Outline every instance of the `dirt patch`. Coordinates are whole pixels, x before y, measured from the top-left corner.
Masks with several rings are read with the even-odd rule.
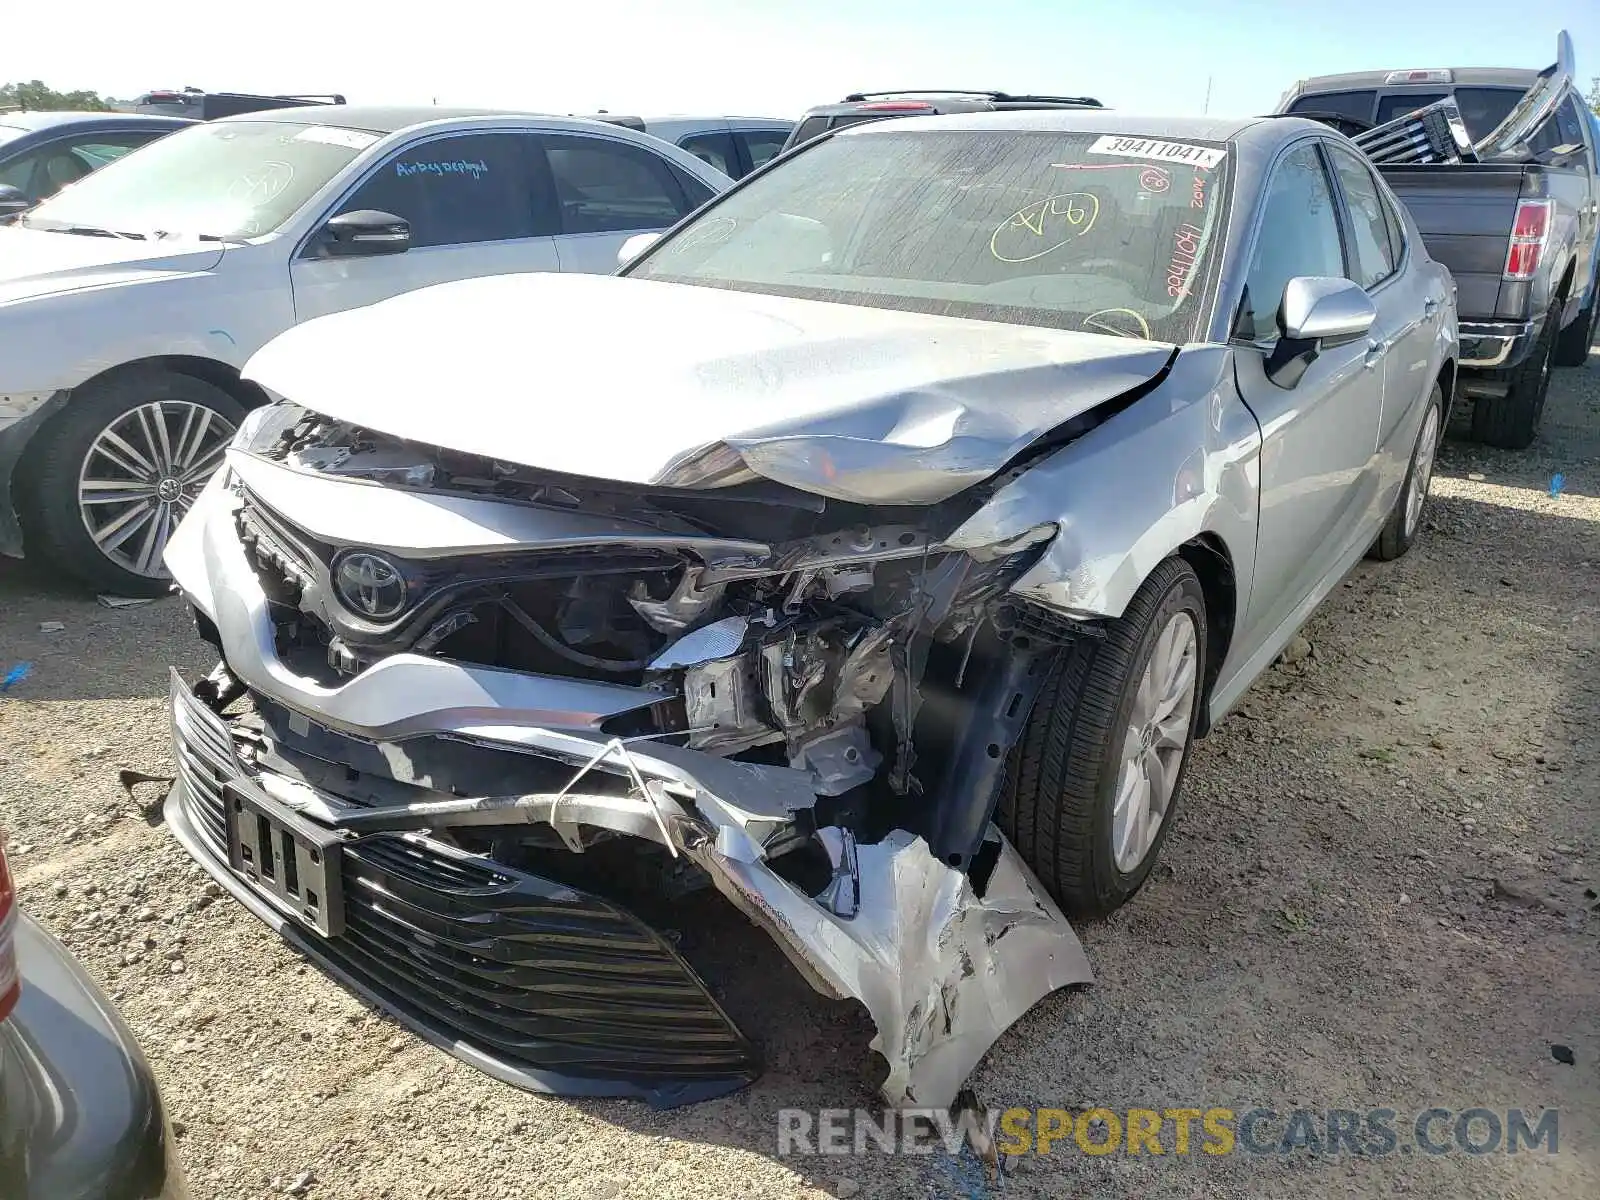
[[[1540,443],[1523,455],[1446,443],[1421,544],[1398,565],[1363,565],[1314,616],[1299,661],[1273,668],[1195,756],[1180,821],[1151,886],[1110,921],[1081,930],[1097,985],[1044,1002],[997,1043],[972,1082],[988,1107],[1273,1109],[1255,1140],[1276,1142],[1294,1109],[1397,1109],[1404,1143],[1411,1115],[1430,1107],[1560,1109],[1559,1152],[1332,1157],[1292,1154],[1084,1155],[1068,1139],[1046,1158],[1020,1158],[996,1181],[970,1156],[779,1159],[776,1111],[871,1104],[870,1027],[859,1010],[811,995],[765,938],[726,911],[693,932],[720,999],[764,1048],[768,1073],[745,1094],[668,1114],[625,1103],[573,1103],[527,1095],[490,1081],[368,1010],[212,888],[150,813],[160,788],[122,789],[117,770],[171,771],[163,701],[167,663],[195,672],[210,666],[176,602],[113,612],[0,559],[0,668],[31,660],[34,673],[0,700],[0,821],[9,830],[24,907],[53,928],[113,995],[143,1043],[166,1092],[196,1196],[456,1197],[1187,1196],[1600,1196],[1600,913],[1600,659],[1600,366],[1559,375]]]

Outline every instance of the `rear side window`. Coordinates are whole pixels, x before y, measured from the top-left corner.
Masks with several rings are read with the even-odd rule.
[[[792,136],[796,145],[810,140],[826,132],[829,127],[828,117],[814,116],[802,119]]]
[[[1278,335],[1277,316],[1288,281],[1299,276],[1346,276],[1332,190],[1315,144],[1307,141],[1294,148],[1278,164],[1266,191],[1263,213],[1234,334],[1249,341],[1275,340]]]
[[[716,132],[692,135],[684,138],[677,144],[683,149],[731,177],[737,177],[739,173],[735,143],[731,135],[724,132]]]
[[[752,169],[759,168],[776,156],[780,152],[786,141],[786,134],[776,131],[747,131],[736,134],[744,143]]]
[[[1396,261],[1391,251],[1387,223],[1378,189],[1370,171],[1359,157],[1342,146],[1330,144],[1329,149],[1344,195],[1354,237],[1354,253],[1348,276],[1365,289],[1375,286],[1393,274]]]
[[[340,207],[339,212],[374,210],[399,216],[410,223],[412,245],[418,248],[536,237],[530,166],[534,147],[530,135],[507,132],[445,136],[407,147],[381,165]]]
[[[1314,113],[1331,114],[1366,121],[1371,121],[1376,93],[1372,90],[1342,91],[1303,96],[1290,105],[1288,112],[1298,114]]]
[[[547,136],[545,143],[561,214],[563,233],[578,234],[656,230],[672,225],[686,213],[685,201],[671,172],[660,158],[641,148],[602,138],[570,136]]]

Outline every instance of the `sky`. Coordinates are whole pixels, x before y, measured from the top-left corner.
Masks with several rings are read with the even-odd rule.
[[[856,90],[949,87],[1095,96],[1109,107],[1140,113],[1243,115],[1270,111],[1286,89],[1305,76],[1352,70],[1478,65],[1542,68],[1554,60],[1557,31],[1572,33],[1581,87],[1600,72],[1600,0],[1184,0],[846,0],[672,0],[601,0],[585,4],[396,1],[379,6],[288,0],[265,4],[129,5],[126,0],[79,0],[66,12],[50,4],[9,4],[0,23],[0,82],[39,79],[59,90],[87,89],[123,99],[162,86],[264,92],[342,92],[353,102],[480,105],[543,112],[795,116]]]

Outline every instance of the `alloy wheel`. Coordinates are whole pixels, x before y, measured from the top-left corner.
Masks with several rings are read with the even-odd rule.
[[[1439,442],[1440,428],[1439,406],[1430,403],[1415,452],[1409,489],[1406,500],[1404,533],[1407,540],[1415,533],[1429,488]]]
[[[166,574],[161,558],[172,532],[221,462],[235,431],[233,423],[209,407],[187,401],[170,400],[144,404],[123,414],[97,436],[84,457],[78,484],[79,509],[83,524],[103,555],[116,565],[142,577],[159,578]]]
[[[1149,853],[1169,811],[1187,747],[1199,682],[1197,633],[1193,617],[1185,611],[1174,614],[1158,633],[1138,685],[1122,743],[1121,762],[1112,813],[1112,850],[1117,869],[1125,874],[1135,871]]]

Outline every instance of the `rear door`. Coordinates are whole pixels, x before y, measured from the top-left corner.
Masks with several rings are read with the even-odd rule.
[[[421,287],[480,275],[558,269],[548,192],[539,179],[538,146],[531,132],[501,129],[445,133],[413,142],[379,162],[326,216],[372,209],[408,220],[413,238],[409,250],[388,256],[327,257],[315,232],[292,261],[291,273],[297,320],[360,306]]]
[[[611,273],[617,269],[617,255],[623,243],[635,233],[660,231],[669,228],[711,194],[709,189],[682,175],[662,156],[630,142],[584,133],[545,133],[540,136],[555,196],[559,226],[556,248],[560,270],[588,273]]]
[[[1338,195],[1315,137],[1294,143],[1274,164],[1267,182],[1233,337],[1239,391],[1262,428],[1259,520],[1255,580],[1240,632],[1241,662],[1281,644],[1349,564],[1372,503],[1370,471],[1378,436],[1383,394],[1382,355],[1371,353],[1367,336],[1322,351],[1293,389],[1280,387],[1266,376],[1265,365],[1279,338],[1278,314],[1287,282],[1299,276],[1345,277],[1347,269]]]
[[[1406,269],[1406,233],[1365,158],[1342,144],[1331,143],[1327,146],[1347,217],[1347,276],[1367,290],[1378,310],[1378,318],[1370,332],[1371,350],[1382,358],[1382,404],[1376,437],[1378,509],[1386,511],[1399,485],[1410,454],[1415,414],[1419,398],[1431,391],[1432,379],[1428,377],[1431,351],[1443,307],[1442,286],[1427,273]]]

